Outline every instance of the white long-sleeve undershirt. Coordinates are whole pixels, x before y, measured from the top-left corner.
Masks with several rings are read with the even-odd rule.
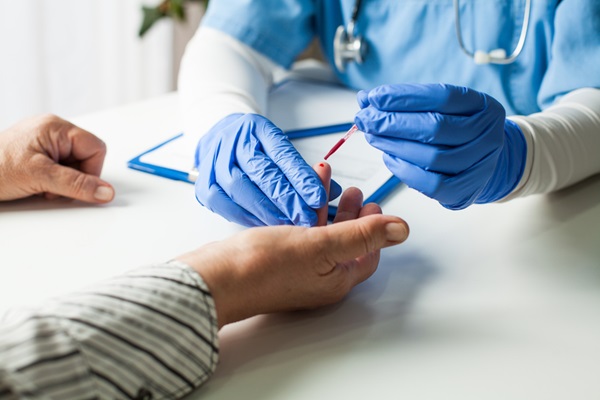
[[[539,193],[546,193],[566,187],[600,172],[600,89],[583,88],[571,92],[563,97],[555,104],[544,111],[526,116],[514,116],[508,117],[518,124],[526,138],[528,150],[525,170],[520,182],[513,192],[502,200]]]
[[[277,75],[282,72],[282,68],[263,55],[226,34],[210,28],[200,27],[195,36],[189,43],[183,60],[179,78],[179,91],[185,131],[189,134],[200,137],[222,118],[234,112],[266,114],[268,92]],[[563,96],[555,105],[541,112],[527,116],[513,116],[509,117],[520,126],[527,142],[528,152],[524,173],[518,185],[504,200],[537,193],[546,193],[566,187],[600,172],[600,89],[583,88]]]
[[[251,113],[266,114],[268,92],[273,83],[275,74],[282,69],[269,59],[237,40],[214,29],[201,27],[188,44],[180,67],[178,91],[185,135],[192,135],[199,138],[224,117],[233,113]]]

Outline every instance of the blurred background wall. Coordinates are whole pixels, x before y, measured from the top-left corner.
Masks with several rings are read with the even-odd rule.
[[[29,115],[50,112],[66,118],[162,94],[174,90],[179,61],[185,45],[195,30],[202,14],[201,5],[193,4],[185,23],[164,19],[155,24],[143,38],[138,37],[142,16],[141,8],[143,4],[155,6],[157,1],[139,0],[0,0],[0,130]]]

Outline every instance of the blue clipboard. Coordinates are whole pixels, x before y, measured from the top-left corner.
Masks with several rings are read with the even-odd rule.
[[[143,156],[153,152],[174,141],[183,137],[184,133],[180,133],[142,153],[128,161],[127,166],[132,169],[170,179],[193,183],[195,182],[195,178],[193,168],[188,171],[169,168],[152,163],[148,163],[141,160]]]
[[[196,175],[194,169],[184,170],[174,169],[142,161],[143,156],[147,155],[172,142],[183,137],[184,133],[180,133],[155,146],[133,158],[126,163],[129,168],[152,174],[173,180],[177,180],[191,183],[195,182]],[[289,139],[296,139],[329,134],[347,130],[352,126],[352,123],[345,123],[328,126],[304,129],[292,130],[286,133]]]

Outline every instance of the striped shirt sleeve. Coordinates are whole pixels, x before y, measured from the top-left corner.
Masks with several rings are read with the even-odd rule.
[[[207,287],[199,275],[184,264],[176,261],[144,267],[78,292],[50,301],[33,310],[19,310],[18,317],[0,323],[0,399],[26,398],[77,399],[95,398],[104,399],[173,399],[182,397],[204,383],[215,370],[218,359],[218,326],[213,300]]]

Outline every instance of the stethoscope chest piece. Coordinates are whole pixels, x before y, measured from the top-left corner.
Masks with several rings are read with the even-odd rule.
[[[367,50],[367,44],[361,35],[355,35],[355,24],[357,20],[362,0],[356,0],[352,12],[350,20],[346,28],[342,24],[336,30],[333,42],[334,58],[334,62],[337,69],[340,73],[344,73],[346,64],[350,62],[355,62],[360,65],[364,60]]]
[[[337,28],[334,38],[333,46],[334,50],[334,60],[336,68],[340,72],[345,72],[345,67],[348,62],[355,62],[360,64],[364,61],[367,46],[362,36],[353,36],[354,25],[351,21],[347,29],[342,25]]]

